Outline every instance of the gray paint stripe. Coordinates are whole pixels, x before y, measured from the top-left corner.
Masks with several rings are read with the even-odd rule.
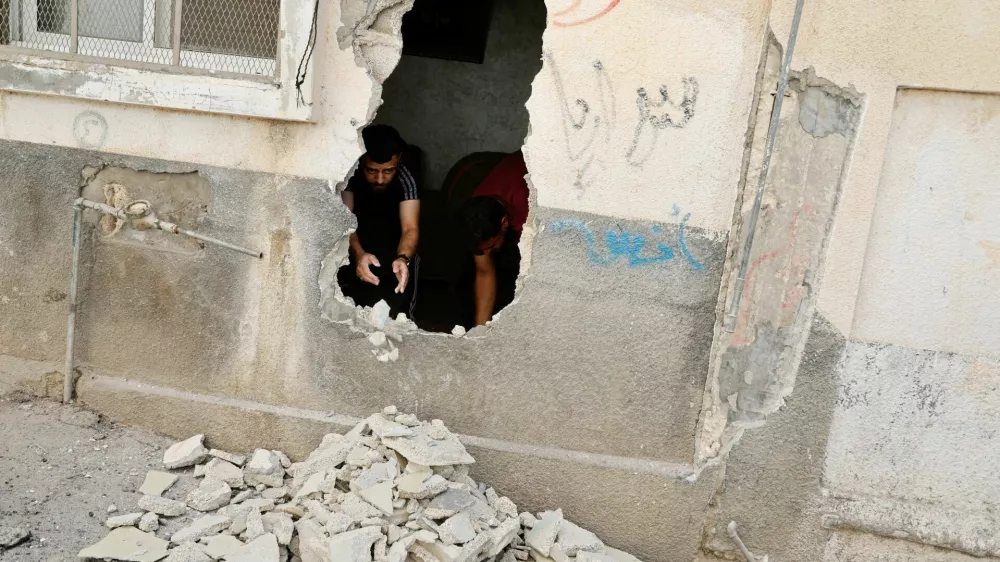
[[[459,438],[466,445],[494,451],[518,454],[558,461],[582,464],[608,469],[661,476],[677,479],[693,480],[697,478],[698,472],[693,465],[585,452],[552,447],[524,444],[489,438],[459,434]],[[87,382],[113,389],[178,399],[302,419],[352,427],[362,420],[352,416],[307,409],[275,405],[239,399],[228,398],[189,392],[116,378],[89,374]]]

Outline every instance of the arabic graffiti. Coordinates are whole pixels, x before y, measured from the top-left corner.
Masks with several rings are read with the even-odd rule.
[[[652,156],[657,144],[660,130],[685,127],[694,116],[699,90],[698,81],[693,77],[683,78],[683,95],[680,102],[676,103],[671,99],[666,84],[659,87],[660,101],[651,100],[645,88],[639,88],[637,92],[637,103],[639,118],[631,145],[625,156],[631,165],[640,167]],[[663,109],[662,115],[653,115],[653,110]]]
[[[573,0],[569,6],[563,9],[557,11],[552,14],[552,24],[557,27],[570,27],[588,24],[604,16],[614,9],[622,0]]]
[[[646,250],[647,239],[645,235],[626,231],[622,229],[606,231],[604,235],[605,252],[599,249],[597,239],[586,222],[574,219],[561,219],[550,224],[550,231],[554,234],[575,230],[583,235],[589,260],[594,266],[609,266],[624,257],[629,268],[635,268],[668,262],[674,259],[676,255],[674,249],[661,240],[656,242],[654,250]],[[701,271],[704,266],[694,258],[687,246],[684,232],[690,214],[686,214],[680,225],[678,231],[680,253],[694,270]],[[654,236],[663,236],[663,230],[659,224],[654,224],[650,230]]]

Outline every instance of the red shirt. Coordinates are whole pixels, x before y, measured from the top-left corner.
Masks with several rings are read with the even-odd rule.
[[[517,151],[503,159],[490,173],[476,189],[474,196],[492,196],[500,199],[506,206],[509,228],[520,234],[527,219],[529,210],[528,201],[529,191],[525,177],[528,171],[521,151]]]

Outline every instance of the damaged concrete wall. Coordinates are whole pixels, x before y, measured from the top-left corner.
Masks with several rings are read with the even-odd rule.
[[[411,56],[404,56],[385,84],[382,95],[383,101],[375,122],[390,124],[398,128],[405,139],[423,150],[425,158],[425,189],[438,190],[452,166],[462,157],[477,151],[513,152],[521,148],[528,131],[528,114],[524,105],[531,92],[531,84],[541,67],[542,34],[548,18],[543,0],[498,0],[494,4],[484,64]]]

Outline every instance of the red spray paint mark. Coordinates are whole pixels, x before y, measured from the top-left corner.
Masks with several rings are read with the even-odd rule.
[[[553,14],[553,25],[557,27],[570,27],[584,25],[594,21],[604,16],[616,7],[622,0],[612,0],[607,6],[597,13],[584,19],[567,21],[558,18],[569,15],[576,10],[582,4],[582,0],[574,0],[573,4],[568,8],[557,13]]]

